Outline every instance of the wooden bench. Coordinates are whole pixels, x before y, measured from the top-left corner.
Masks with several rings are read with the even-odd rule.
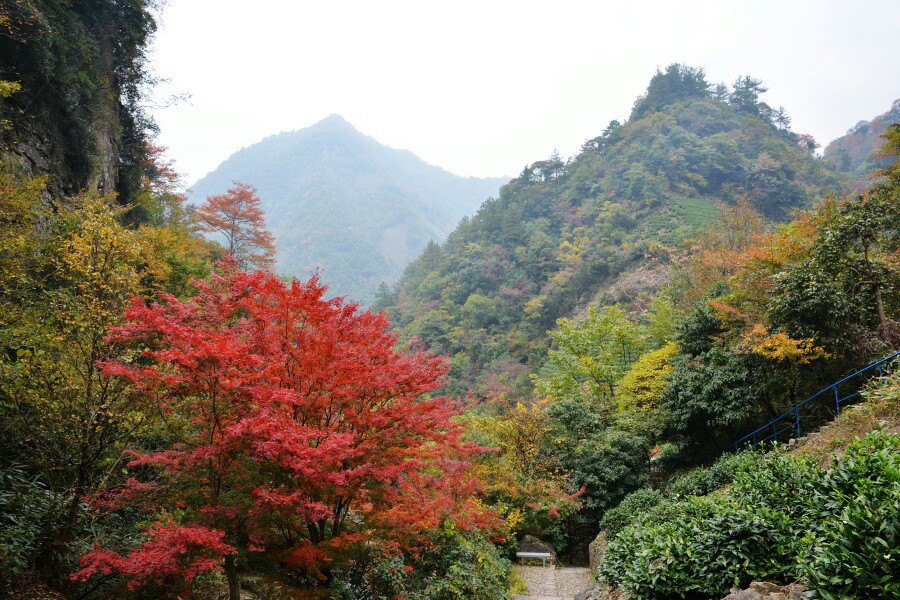
[[[551,554],[546,552],[517,552],[516,555],[517,559],[523,560],[534,559],[542,559],[542,566],[546,566],[547,560],[553,558]]]

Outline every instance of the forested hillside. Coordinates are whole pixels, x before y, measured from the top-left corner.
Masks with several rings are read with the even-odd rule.
[[[157,3],[145,0],[64,2],[0,1],[0,492],[0,598],[351,598],[381,585],[380,576],[412,596],[501,598],[506,595],[510,563],[494,544],[509,539],[507,523],[484,500],[474,463],[486,450],[467,442],[459,403],[435,393],[447,368],[440,357],[397,349],[386,318],[337,299],[328,301],[318,279],[286,281],[267,271],[270,234],[248,187],[196,213],[189,209],[181,178],[163,149],[153,144],[153,127],[140,110],[152,80],[144,68]],[[203,238],[203,227],[225,231],[225,247]],[[393,163],[418,168],[411,155],[397,154]],[[453,177],[441,171],[432,186]]]
[[[825,147],[823,157],[825,161],[834,165],[838,170],[851,176],[861,179],[860,186],[865,187],[865,178],[871,173],[872,169],[885,167],[888,163],[886,159],[882,157],[880,152],[883,141],[882,137],[889,126],[893,123],[900,122],[900,100],[896,100],[887,112],[868,121],[862,120],[849,129],[847,134],[834,140]]]
[[[528,397],[531,373],[543,365],[548,341],[546,334],[560,317],[578,314],[589,304],[625,303],[639,312],[645,311],[649,293],[658,290],[672,268],[673,260],[690,246],[684,243],[718,218],[723,208],[745,202],[771,220],[783,220],[796,208],[810,206],[820,195],[838,191],[839,177],[813,155],[815,142],[788,129],[790,120],[783,109],[773,110],[759,98],[766,88],[750,77],[740,78],[731,89],[710,85],[701,70],[674,64],[654,77],[625,124],[613,121],[601,135],[586,142],[578,155],[565,163],[558,155],[532,164],[502,189],[499,198],[486,202],[474,217],[464,220],[442,245],[432,244],[408,267],[394,291],[379,298],[378,307],[388,308],[404,339],[418,338],[430,348],[451,357],[453,390],[462,393],[471,388],[485,395],[513,393],[519,398]]]
[[[762,83],[744,76],[731,87],[709,85],[702,70],[674,64],[654,77],[625,124],[614,122],[569,162],[554,156],[529,166],[440,243],[430,242],[394,289],[380,290],[381,313],[332,296],[335,291],[366,295],[381,276],[489,193],[490,181],[461,180],[366,138],[335,116],[305,131],[272,137],[228,160],[235,169],[196,211],[189,206],[182,180],[140,109],[150,78],[143,66],[155,16],[152,0],[0,3],[0,520],[0,596],[27,599],[335,599],[501,600],[513,596],[515,551],[525,535],[538,536],[568,563],[585,562],[589,542],[604,527],[612,542],[596,574],[634,598],[693,597],[713,600],[756,577],[805,585],[824,599],[897,597],[900,478],[900,381],[891,358],[878,363],[880,379],[845,383],[846,402],[867,402],[824,449],[847,448],[829,469],[778,453],[719,458],[736,441],[825,385],[900,347],[900,123],[887,126],[876,170],[859,193],[837,194],[848,177],[814,156],[815,140],[790,131],[788,115],[761,102]],[[336,257],[323,278],[283,278],[270,270],[274,251],[269,223],[307,269],[316,239]],[[819,426],[839,413],[839,398],[827,395],[772,438]],[[846,437],[885,428],[848,446]]]
[[[333,115],[307,129],[271,136],[234,154],[213,171],[193,185],[192,196],[196,202],[209,195],[224,193],[235,180],[253,185],[258,189],[262,207],[276,240],[279,274],[306,278],[320,268],[332,294],[346,296],[365,303],[371,302],[381,282],[395,282],[405,266],[424,249],[429,240],[442,241],[464,216],[473,214],[482,202],[497,193],[502,180],[459,177],[424,162],[410,152],[388,148],[360,132],[338,115]]]

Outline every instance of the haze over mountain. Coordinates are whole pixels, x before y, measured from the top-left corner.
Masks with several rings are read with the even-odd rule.
[[[460,178],[366,137],[336,115],[308,129],[273,136],[239,152],[198,185],[196,197],[230,189],[187,211],[180,162],[156,135],[150,90],[159,76],[149,57],[162,3],[154,0],[0,1],[0,598],[271,600],[275,598],[482,600],[556,598],[724,598],[758,596],[840,599],[900,599],[900,136],[900,108],[866,122],[892,104],[898,39],[885,0],[878,13],[809,3],[637,3],[627,19],[600,3],[587,16],[577,2],[529,12],[516,3],[367,5],[302,4],[292,19],[268,6],[210,2],[182,27],[192,41],[174,69],[210,102],[196,105],[218,134],[177,125],[197,155],[254,144],[263,134],[310,123],[322,106],[336,106],[377,136],[465,173],[494,174],[533,158],[490,199],[498,182]],[[600,122],[625,111],[615,99],[649,60],[680,54],[678,39],[733,74],[775,59],[789,75],[768,88],[750,75],[719,84],[702,68],[675,63],[657,70],[625,121]],[[811,96],[849,134],[821,156],[802,109],[792,116],[774,101],[784,86]],[[564,120],[552,119],[556,138],[545,144],[540,119],[590,111],[571,159]],[[371,309],[332,294],[365,297],[424,244],[396,282],[375,292]],[[292,280],[275,273],[276,248],[253,182],[262,194]],[[557,563],[524,571],[513,566],[512,555],[538,552]],[[821,90],[819,82],[873,103],[861,111]],[[603,53],[577,52],[552,42],[565,39]],[[433,149],[455,146],[467,166]],[[307,44],[272,52],[269,40]],[[305,278],[319,264],[327,281]],[[227,40],[225,54],[203,40]],[[820,15],[843,27],[832,35]],[[492,145],[499,129],[515,134]],[[208,97],[203,78],[221,90]]]
[[[823,155],[824,160],[833,164],[839,170],[846,173],[853,174],[861,178],[860,186],[864,188],[867,183],[867,176],[873,169],[887,167],[891,160],[884,157],[881,152],[884,141],[883,136],[889,125],[900,122],[900,98],[892,103],[890,110],[873,118],[869,121],[861,120],[848,130],[847,134],[834,140],[825,147]]]
[[[372,299],[380,283],[397,279],[407,264],[424,249],[429,240],[442,241],[464,216],[471,215],[489,197],[496,196],[505,179],[460,177],[423,161],[410,152],[390,148],[359,132],[339,115],[333,115],[303,130],[276,134],[237,152],[191,187],[193,202],[226,191],[234,179],[257,186],[269,229],[275,234],[278,257],[277,269],[280,274],[305,277],[319,268],[334,295],[343,295],[367,303]]]

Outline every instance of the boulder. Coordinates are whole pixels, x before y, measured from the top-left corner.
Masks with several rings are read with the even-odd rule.
[[[595,585],[580,592],[574,596],[574,600],[605,600],[601,590],[599,586]]]
[[[589,545],[589,564],[592,574],[600,562],[608,546],[608,541],[605,530],[601,530],[595,539]]]
[[[549,553],[552,557],[549,562],[554,565],[558,564],[557,555],[553,548],[536,537],[529,535],[525,535],[519,543],[517,552],[536,552]],[[536,563],[541,564],[540,559]]]
[[[626,596],[621,592],[615,589],[611,589],[606,586],[596,584],[575,595],[574,600],[626,600]]]
[[[732,588],[731,593],[722,600],[803,600],[805,588],[801,585],[796,583],[784,586],[775,583],[753,581],[746,590],[742,590],[736,587]]]

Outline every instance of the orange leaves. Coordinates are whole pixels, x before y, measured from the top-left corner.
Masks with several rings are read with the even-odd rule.
[[[726,207],[723,211],[721,221],[706,231],[694,244],[691,255],[685,262],[683,273],[688,286],[683,299],[688,306],[703,298],[716,283],[730,278],[744,269],[746,264],[745,250],[756,242],[765,233],[765,226],[760,214],[754,210],[749,201],[745,200],[736,205]]]
[[[233,187],[223,194],[208,197],[196,212],[198,218],[204,231],[224,235],[226,251],[237,260],[240,267],[247,270],[262,269],[272,269],[275,261],[275,238],[265,227],[265,219],[257,191],[253,186],[235,181]]]
[[[817,346],[813,338],[794,339],[782,332],[771,333],[765,325],[755,322],[751,316],[722,301],[712,300],[707,303],[725,323],[730,324],[733,329],[724,335],[731,339],[734,345],[733,350],[740,353],[757,355],[768,360],[780,363],[784,362],[792,364],[808,364],[817,359],[831,357],[822,346]]]

